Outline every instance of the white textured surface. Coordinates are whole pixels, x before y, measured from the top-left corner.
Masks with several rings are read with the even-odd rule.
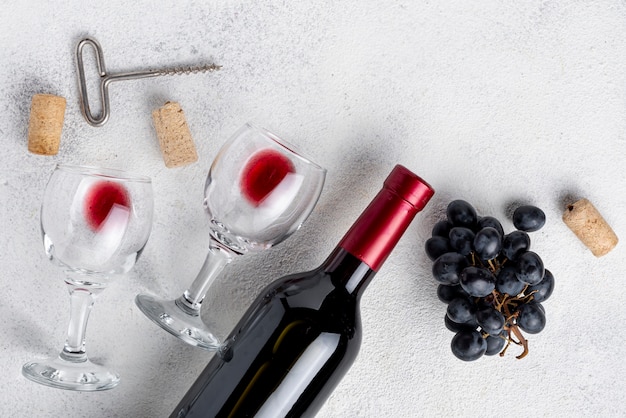
[[[208,239],[201,201],[205,174],[221,143],[248,119],[278,132],[328,168],[328,181],[317,208],[302,229],[279,248],[234,262],[208,299],[228,331],[260,288],[276,276],[316,266],[323,259],[371,198],[393,165],[401,162],[428,180],[439,193],[414,223],[361,300],[365,334],[359,358],[318,415],[325,417],[501,416],[624,416],[626,259],[623,242],[605,258],[595,259],[560,221],[563,198],[582,195],[592,200],[621,238],[626,240],[626,189],[623,170],[626,153],[626,6],[623,1],[334,1],[302,2],[262,1],[121,2],[42,1],[0,2],[0,136],[3,146],[0,169],[0,284],[1,293],[0,416],[25,417],[166,417],[211,356],[158,330],[133,305],[134,294],[144,292],[167,296],[179,295],[201,266]],[[153,234],[135,271],[106,290],[97,302],[87,332],[88,353],[120,371],[123,380],[116,389],[102,393],[75,393],[38,386],[20,376],[21,364],[32,358],[57,352],[63,344],[69,304],[59,271],[46,260],[40,240],[38,213],[44,185],[56,161],[131,169],[152,176],[157,195]],[[444,307],[437,299],[429,264],[422,249],[431,227],[453,197],[471,201],[482,214],[505,218],[509,206],[516,202],[535,203],[547,212],[548,226],[532,235],[534,247],[558,280],[554,295],[545,305],[549,321],[545,330],[530,339],[531,353],[525,360],[486,358],[467,364],[454,359],[448,347],[452,335],[443,326]],[[75,43],[88,34],[102,43],[109,72],[215,61],[225,67],[221,73],[131,81],[111,85],[111,119],[102,129],[88,126],[79,112],[73,54]],[[181,102],[199,151],[199,162],[181,169],[166,169],[161,159],[149,112],[167,99]],[[68,104],[60,153],[54,157],[34,156],[26,150],[26,134],[31,95],[44,92],[66,96]]]

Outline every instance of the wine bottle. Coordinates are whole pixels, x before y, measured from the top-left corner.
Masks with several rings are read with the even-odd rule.
[[[397,165],[384,182],[384,186],[321,266],[313,271],[289,275],[272,283],[262,291],[172,413],[170,418],[221,417],[291,417],[314,416],[356,358],[361,343],[361,329],[359,303],[361,295],[415,216],[427,203],[434,191],[427,183],[404,167]]]

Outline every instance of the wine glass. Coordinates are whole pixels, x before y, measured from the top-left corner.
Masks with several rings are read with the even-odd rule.
[[[92,391],[111,389],[119,383],[119,376],[105,367],[91,362],[85,353],[85,334],[88,318],[96,296],[116,277],[126,273],[132,268],[145,246],[151,230],[153,210],[153,192],[150,178],[114,169],[58,164],[53,172],[46,186],[40,217],[45,251],[49,259],[63,269],[70,296],[70,319],[65,345],[57,357],[32,361],[22,366],[22,372],[25,377],[38,383],[67,390]]]
[[[270,248],[288,237],[299,228],[311,212],[319,197],[324,183],[326,170],[300,154],[290,145],[266,130],[248,123],[236,132],[222,147],[210,168],[204,190],[204,207],[209,217],[210,240],[208,254],[199,273],[193,282],[181,296],[174,300],[163,300],[147,295],[137,295],[136,304],[145,315],[168,332],[189,344],[211,351],[219,349],[220,340],[201,317],[201,304],[211,284],[235,256]]]

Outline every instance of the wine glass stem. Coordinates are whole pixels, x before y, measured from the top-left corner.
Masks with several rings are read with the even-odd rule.
[[[209,247],[209,251],[202,267],[196,278],[190,286],[176,302],[181,307],[186,310],[192,310],[188,313],[199,314],[200,306],[205,296],[207,291],[215,279],[223,270],[227,264],[231,262],[235,253],[220,244],[212,239]]]
[[[66,281],[70,295],[70,318],[65,345],[60,355],[64,360],[75,362],[82,362],[87,360],[85,349],[85,336],[88,319],[95,300],[95,296],[103,289],[100,288],[91,290],[85,286],[79,286],[69,281]]]

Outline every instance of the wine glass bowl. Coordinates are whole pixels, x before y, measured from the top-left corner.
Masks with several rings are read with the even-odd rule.
[[[150,178],[118,170],[92,167],[58,164],[47,183],[41,208],[40,221],[45,253],[52,262],[63,270],[70,295],[71,313],[66,343],[58,357],[32,361],[23,366],[22,371],[25,377],[42,384],[65,389],[87,391],[110,389],[119,383],[119,376],[106,368],[91,362],[85,353],[85,332],[89,313],[96,297],[113,279],[130,271],[146,245],[151,230],[153,209],[153,192]]]
[[[322,189],[324,180],[324,169],[304,157],[291,146],[267,130],[247,124],[234,134],[219,152],[212,165],[206,181],[204,192],[205,198],[203,203],[210,220],[211,237],[236,253],[264,250],[284,240],[298,229],[310,213],[317,201]]]
[[[138,176],[118,170],[60,164],[56,169],[47,185],[41,212],[41,228],[45,251],[50,260],[79,282],[86,279],[91,283],[105,286],[115,276],[129,272],[142,252],[150,234],[153,205],[151,182],[148,177]],[[69,210],[60,210],[65,206]]]
[[[290,145],[271,132],[248,123],[241,128],[223,145],[212,163],[205,183],[203,205],[209,220],[209,251],[201,270],[192,284],[180,297],[174,300],[163,300],[147,295],[137,295],[136,304],[146,316],[165,330],[189,344],[208,350],[217,350],[220,345],[219,339],[211,329],[200,317],[201,304],[211,284],[224,268],[235,256],[267,249],[285,240],[298,229],[310,214],[320,196],[325,178],[326,170],[305,157]]]

